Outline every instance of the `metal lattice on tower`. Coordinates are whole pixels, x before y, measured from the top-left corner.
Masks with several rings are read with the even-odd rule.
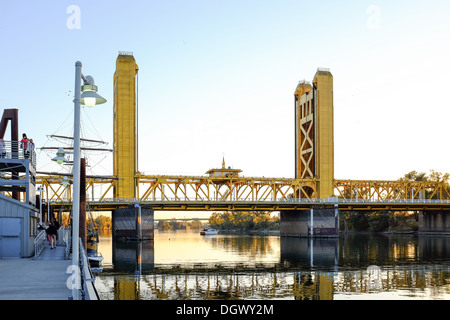
[[[316,179],[317,183],[309,192],[314,195],[319,198],[326,198],[334,195],[334,151],[333,96],[333,77],[329,69],[319,68],[316,73],[312,84],[304,81],[299,82],[295,92],[295,177],[298,179]]]

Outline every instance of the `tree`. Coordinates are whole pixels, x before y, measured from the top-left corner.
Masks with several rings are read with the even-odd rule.
[[[444,174],[435,170],[430,170],[429,180],[435,182],[442,182],[448,184],[448,182],[450,178],[450,174],[448,173],[446,173]]]
[[[201,221],[197,219],[195,219],[190,223],[189,224],[192,230],[193,229],[201,229],[203,225]]]
[[[173,228],[173,226],[166,220],[160,220],[158,223],[157,228],[160,230],[172,230]]]
[[[169,223],[171,225],[173,230],[177,230],[182,228],[180,227],[184,224],[181,222],[177,221],[177,219],[173,218],[172,218]]]
[[[279,218],[275,217],[272,217],[270,212],[252,211],[228,211],[220,213],[216,212],[213,212],[209,219],[209,223],[212,227],[224,230],[238,229],[243,230],[265,230],[270,229],[274,230],[279,228]]]
[[[398,180],[401,181],[428,181],[428,178],[424,172],[418,173],[418,172],[414,170],[406,174]]]
[[[94,223],[95,227],[101,230],[106,229],[106,230],[110,230],[112,227],[112,222],[111,217],[102,215],[100,215],[94,219]]]

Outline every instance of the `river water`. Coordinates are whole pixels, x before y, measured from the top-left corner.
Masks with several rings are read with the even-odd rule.
[[[155,231],[155,239],[151,242],[113,243],[111,234],[105,233],[100,236],[99,250],[104,256],[103,271],[96,275],[95,285],[102,300],[227,300],[231,299],[246,300],[308,300],[395,299],[450,300],[450,237],[413,235],[365,235],[357,234],[343,235],[335,239],[305,239],[283,238],[277,235],[249,235],[221,234],[214,236],[201,236],[197,230]]]

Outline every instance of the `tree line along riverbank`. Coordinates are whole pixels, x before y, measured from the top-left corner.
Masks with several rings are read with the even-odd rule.
[[[230,211],[228,212],[213,212],[208,222],[205,224],[198,220],[194,220],[190,222],[179,221],[175,219],[165,220],[160,220],[156,226],[158,230],[200,229],[206,225],[218,230],[227,231],[237,230],[244,231],[271,231],[280,230],[280,220],[278,214],[274,214],[270,212],[262,212],[256,211],[252,212],[242,211]],[[377,212],[350,212],[340,212],[340,231],[345,232],[413,232],[418,230],[418,212],[391,212],[387,211]]]

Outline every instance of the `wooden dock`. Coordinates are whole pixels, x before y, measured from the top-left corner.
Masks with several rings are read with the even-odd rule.
[[[71,260],[65,260],[65,246],[59,246],[54,249],[50,249],[50,245],[46,244],[46,248],[38,259],[29,258],[17,259],[6,259],[0,260],[0,300],[68,300],[72,295],[72,291],[68,288],[66,283],[70,276],[67,272],[67,270],[71,264]]]

